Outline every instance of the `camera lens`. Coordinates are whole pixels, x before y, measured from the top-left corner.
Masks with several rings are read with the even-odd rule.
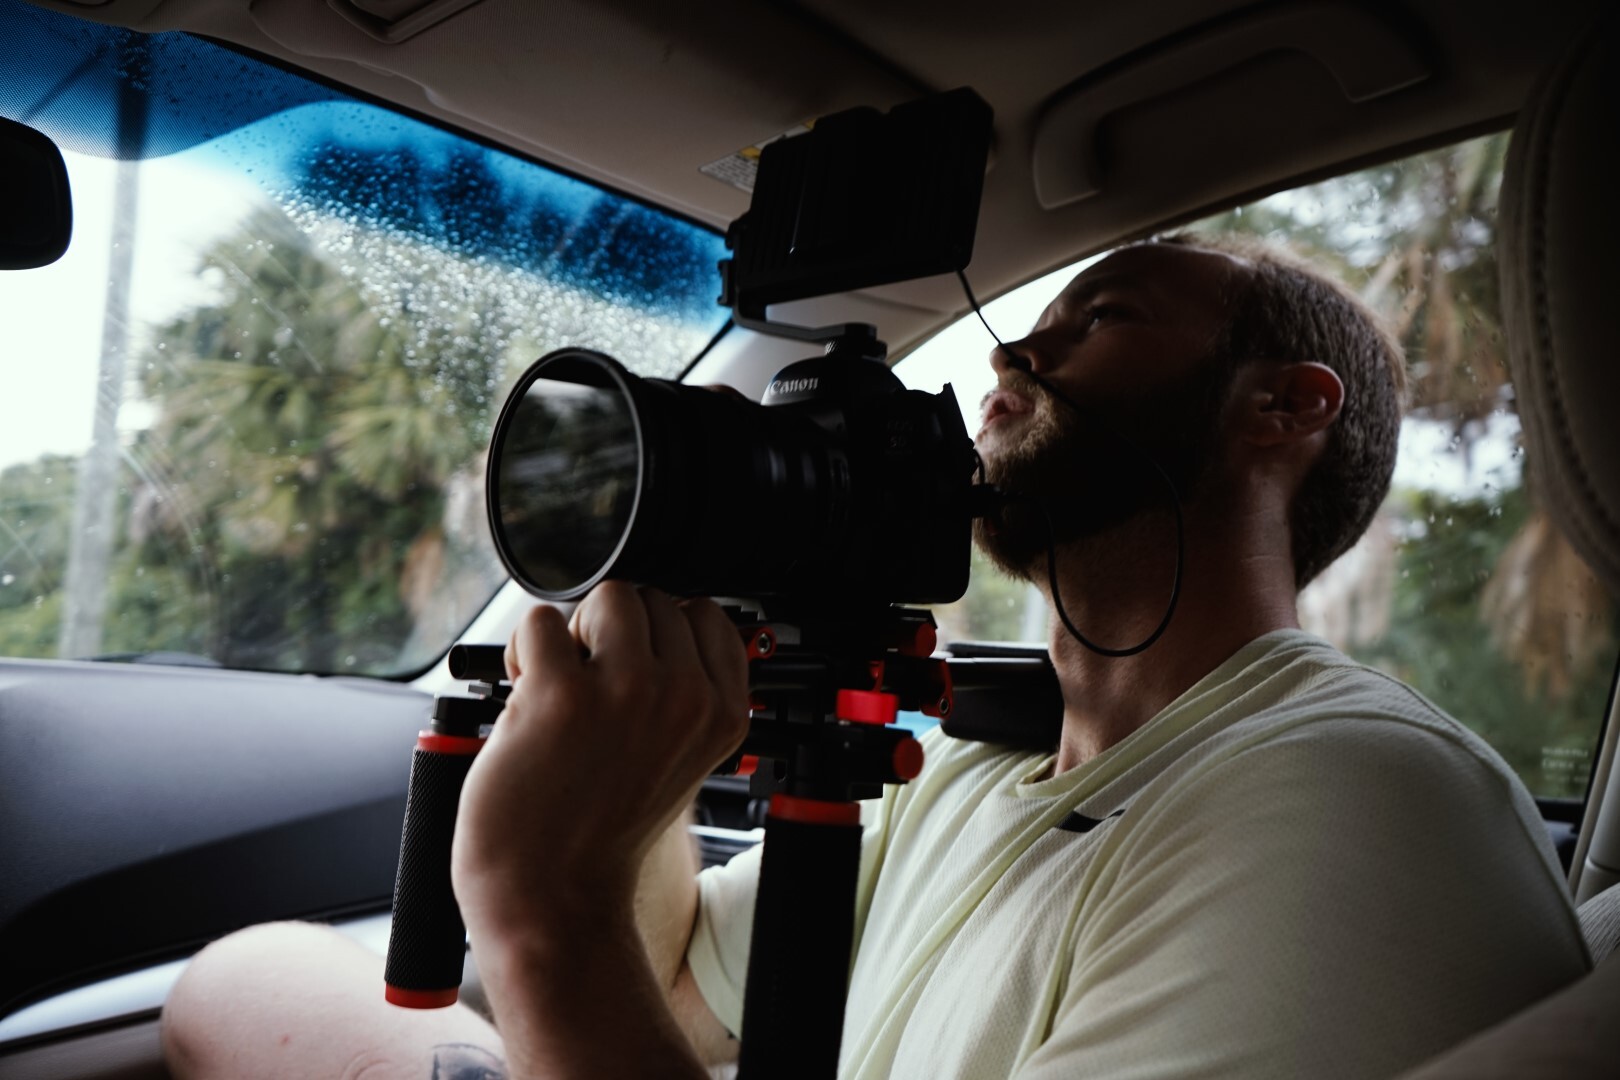
[[[628,390],[613,369],[582,353],[556,356],[542,368],[537,366],[508,402],[491,460],[491,510],[509,567],[532,590],[561,595],[581,591],[598,581],[626,540],[636,511],[642,476],[641,435]]]

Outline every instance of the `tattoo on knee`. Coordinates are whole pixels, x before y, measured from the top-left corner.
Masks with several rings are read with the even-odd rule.
[[[505,1063],[500,1057],[486,1049],[475,1044],[461,1043],[451,1043],[435,1046],[431,1080],[507,1080],[509,1074]]]

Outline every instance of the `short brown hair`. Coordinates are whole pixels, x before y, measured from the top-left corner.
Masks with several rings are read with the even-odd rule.
[[[1344,385],[1344,403],[1321,454],[1302,483],[1291,508],[1290,529],[1296,588],[1301,588],[1357,542],[1372,521],[1387,494],[1394,468],[1406,381],[1402,348],[1381,318],[1342,283],[1314,269],[1296,257],[1247,237],[1182,232],[1150,241],[1231,255],[1249,263],[1250,273],[1234,278],[1241,283],[1226,301],[1227,321],[1213,346],[1213,355],[1233,369],[1248,361],[1319,362],[1334,370]]]

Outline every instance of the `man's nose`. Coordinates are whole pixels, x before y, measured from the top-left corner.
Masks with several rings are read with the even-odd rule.
[[[1032,348],[1027,338],[1000,344],[991,350],[990,361],[993,370],[999,377],[1010,370],[1042,372],[1043,368],[1038,351]]]

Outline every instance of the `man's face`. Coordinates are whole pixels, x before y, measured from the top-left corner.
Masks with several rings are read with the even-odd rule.
[[[1054,521],[1059,541],[1100,533],[1146,510],[1168,505],[1169,495],[1149,458],[1165,468],[1184,500],[1192,498],[1217,458],[1219,421],[1230,371],[1211,351],[1226,318],[1226,298],[1241,284],[1246,265],[1225,255],[1169,245],[1146,245],[1124,249],[1084,271],[1046,310],[1028,335],[1007,345],[1081,408],[1078,413],[1046,393],[997,350],[992,357],[999,385],[982,403],[983,426],[975,440],[991,482],[1010,494],[1040,501]],[[1003,514],[1000,528],[982,526],[977,530],[981,545],[1003,568],[1022,576],[1045,550],[1046,526],[1040,517],[1014,505]]]

